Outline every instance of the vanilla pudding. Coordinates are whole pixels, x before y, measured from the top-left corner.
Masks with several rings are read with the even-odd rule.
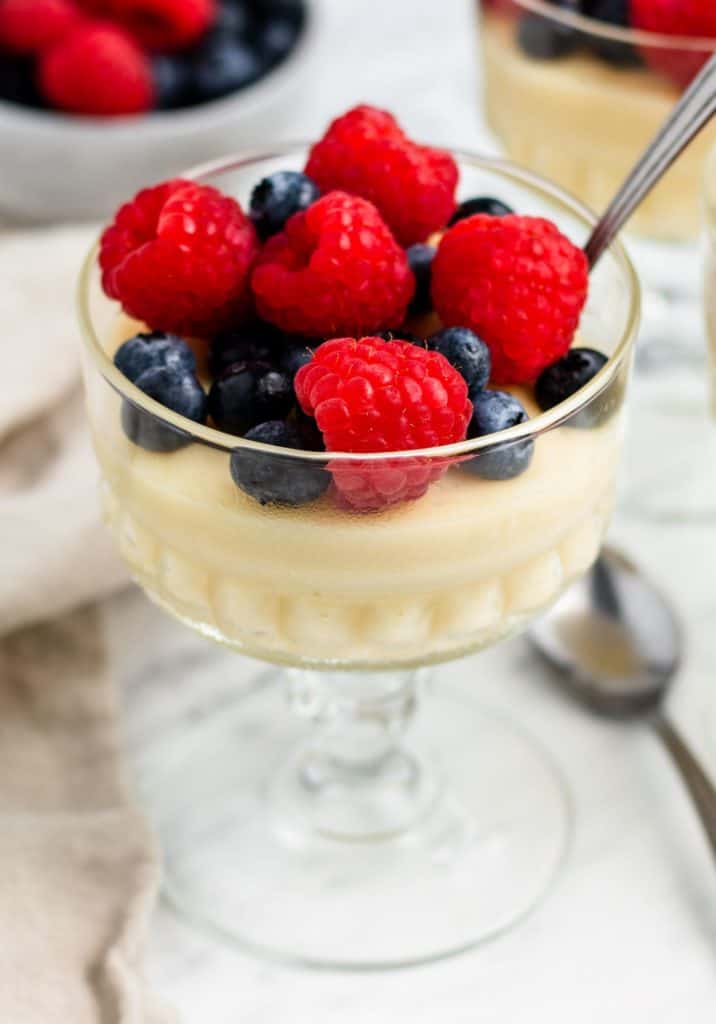
[[[622,433],[621,388],[611,384],[610,416],[591,430],[567,425],[539,436],[530,469],[514,480],[486,481],[454,466],[420,499],[378,513],[362,514],[339,509],[330,491],[314,504],[301,508],[264,507],[238,489],[230,478],[228,453],[197,443],[172,453],[154,453],[133,445],[121,430],[120,398],[107,387],[89,393],[89,411],[95,446],[103,474],[103,501],[106,518],[136,579],[153,599],[203,632],[239,650],[267,660],[298,664],[397,666],[441,660],[494,643],[548,604],[595,560],[611,512]],[[125,318],[120,333],[107,348],[110,355],[138,326]],[[531,416],[539,413],[530,394],[518,392]]]
[[[677,87],[647,68],[616,68],[582,50],[550,61],[530,58],[516,43],[516,18],[486,10],[482,20],[482,34],[486,115],[491,128],[500,139],[510,158],[548,177],[599,211],[607,205],[640,154],[661,126],[678,97]],[[707,154],[716,137],[716,125],[700,134],[637,212],[632,221],[635,232],[662,240],[685,240],[699,233],[701,179]]]

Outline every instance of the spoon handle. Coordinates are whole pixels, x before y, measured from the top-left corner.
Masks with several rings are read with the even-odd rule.
[[[658,133],[631,172],[598,222],[584,248],[591,269],[637,207],[690,142],[716,113],[716,56],[713,56],[683,95]]]
[[[661,715],[656,718],[654,724],[657,732],[676,765],[687,788],[703,825],[714,855],[716,856],[716,788],[705,772],[692,752],[671,722],[665,716]]]

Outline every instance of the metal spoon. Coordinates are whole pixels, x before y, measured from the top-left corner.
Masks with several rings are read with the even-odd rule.
[[[617,720],[642,718],[650,724],[664,744],[679,771],[702,822],[713,851],[716,856],[716,788],[664,711],[664,701],[681,663],[683,638],[676,614],[656,587],[621,553],[606,547],[591,572],[568,590],[558,602],[532,629],[531,640],[538,652],[559,670],[558,678],[564,690],[595,713]]]
[[[716,113],[716,54],[709,61],[682,96],[666,121],[635,166],[598,222],[584,248],[591,268],[595,266],[601,256],[637,207],[648,194],[691,141]]]

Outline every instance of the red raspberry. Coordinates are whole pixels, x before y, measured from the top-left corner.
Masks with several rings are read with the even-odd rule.
[[[84,6],[93,13],[120,23],[144,48],[166,52],[187,48],[202,37],[216,18],[216,0],[81,0]]]
[[[403,341],[386,341],[372,336],[360,339],[340,338],[326,342],[319,347],[310,362],[299,370],[295,380],[296,394],[304,412],[315,417],[328,451],[375,453],[434,447],[463,441],[472,412],[464,379],[441,354]],[[403,460],[334,462],[331,467],[336,487],[348,505],[368,511],[422,496],[432,482],[444,473],[447,462],[422,457]]]
[[[122,206],[102,237],[99,260],[103,273],[103,288],[109,296],[119,300],[126,312],[157,330],[200,336],[213,334],[231,324],[246,311],[249,298],[248,285],[249,269],[258,248],[254,227],[237,202],[211,187],[177,179],[138,193],[132,201]]]
[[[326,338],[348,333],[353,336],[400,326],[414,291],[414,280],[404,250],[400,248],[374,206],[365,200],[339,192],[331,192],[289,219],[283,232],[271,237],[260,254],[252,279],[252,287],[260,316],[288,332]]]
[[[630,22],[635,28],[663,35],[712,39],[716,39],[716,6],[713,0],[630,0]],[[711,55],[714,47],[704,50],[690,50],[653,45],[641,47],[642,55],[650,66],[671,78],[680,88],[688,85]]]
[[[0,47],[19,54],[35,54],[41,52],[61,39],[80,19],[80,13],[74,4],[68,0],[3,0],[0,4]]]
[[[375,204],[399,241],[405,246],[425,240],[430,234],[444,226],[454,211],[458,169],[452,157],[444,151],[421,146],[411,141],[389,113],[367,106],[359,106],[334,121],[321,141],[312,147],[305,171],[323,190],[338,189],[364,197]]]
[[[435,307],[445,326],[465,326],[475,331],[489,346],[492,358],[492,380],[501,385],[532,382],[542,370],[565,354],[571,346],[588,291],[588,265],[585,255],[548,220],[514,215],[499,218],[478,214],[459,222],[444,235],[433,262],[432,291]]]
[[[132,38],[121,29],[100,23],[80,23],[56,44],[40,56],[38,70],[40,90],[52,106],[71,113],[102,116],[128,115],[144,112],[153,106],[154,92],[149,62]]]

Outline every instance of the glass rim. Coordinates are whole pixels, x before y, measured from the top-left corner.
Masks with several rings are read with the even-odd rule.
[[[646,30],[610,25],[593,17],[564,9],[557,9],[546,0],[511,0],[515,5],[529,11],[543,15],[547,19],[564,26],[579,29],[583,32],[605,40],[671,50],[716,51],[716,38],[706,37],[667,35]]]
[[[638,330],[641,309],[640,286],[634,266],[622,243],[617,239],[609,248],[626,280],[629,291],[629,310],[619,341],[603,367],[584,387],[564,401],[516,426],[495,433],[442,446],[386,452],[317,452],[286,448],[249,440],[191,420],[167,408],[145,394],[114,365],[95,330],[90,309],[90,289],[99,249],[99,238],[89,250],[81,268],[76,295],[78,316],[84,348],[100,374],[115,391],[132,404],[205,446],[229,452],[244,449],[282,458],[321,463],[368,461],[382,462],[420,458],[432,460],[472,455],[503,445],[536,438],[562,424],[587,407],[611,384],[631,351]],[[598,218],[587,206],[564,190],[541,177],[508,161],[450,147],[450,152],[456,159],[498,174],[530,189],[579,219],[590,229]],[[308,150],[310,142],[280,143],[268,149],[251,149],[195,166],[178,177],[205,182],[214,175]]]

